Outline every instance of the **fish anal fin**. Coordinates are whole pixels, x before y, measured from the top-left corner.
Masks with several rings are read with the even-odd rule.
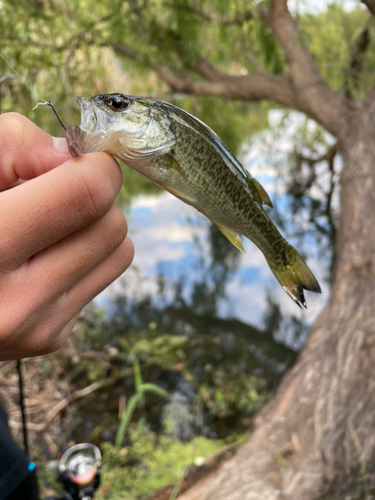
[[[263,204],[265,204],[271,208],[273,208],[273,205],[270,199],[268,194],[262,185],[254,178],[252,179],[254,183],[261,198]]]
[[[223,234],[235,247],[241,251],[241,252],[246,253],[243,247],[239,232],[237,232],[232,230],[225,226],[215,222],[215,224],[218,228]]]

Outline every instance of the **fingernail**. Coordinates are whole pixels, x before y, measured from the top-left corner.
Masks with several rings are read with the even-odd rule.
[[[60,153],[69,154],[69,151],[66,139],[64,138],[59,138],[53,137],[53,143],[55,150],[59,152]]]

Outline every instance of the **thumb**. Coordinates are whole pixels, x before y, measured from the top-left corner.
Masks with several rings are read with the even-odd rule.
[[[38,176],[60,165],[71,158],[68,149],[65,139],[52,137],[39,128],[32,122],[25,117],[16,113],[5,113],[0,116],[0,190],[5,189],[19,180],[19,179],[28,180]]]

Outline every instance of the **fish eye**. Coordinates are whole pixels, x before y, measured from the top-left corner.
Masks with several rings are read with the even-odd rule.
[[[125,109],[129,106],[129,102],[127,99],[120,97],[111,97],[106,100],[106,105],[113,111],[121,111]]]

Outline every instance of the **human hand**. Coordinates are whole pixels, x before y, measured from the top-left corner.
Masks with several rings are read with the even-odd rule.
[[[55,139],[44,132],[23,116],[11,113],[0,115],[0,191],[10,186],[20,179],[28,181],[0,193],[0,359],[14,359],[44,354],[58,349],[68,337],[82,308],[128,268],[133,258],[134,250],[131,240],[127,236],[127,225],[124,217],[114,201],[121,187],[122,179],[118,163],[106,153],[96,153],[85,155],[76,160],[70,159],[65,139]]]

